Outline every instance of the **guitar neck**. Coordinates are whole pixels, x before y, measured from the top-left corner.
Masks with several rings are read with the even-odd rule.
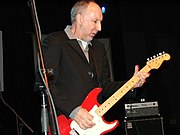
[[[97,115],[102,117],[110,108],[124,96],[128,91],[132,89],[135,84],[139,81],[139,79],[137,75],[135,75],[120,88],[111,96],[102,104],[100,105],[96,111]],[[148,72],[152,69],[147,65],[141,69],[140,72]]]

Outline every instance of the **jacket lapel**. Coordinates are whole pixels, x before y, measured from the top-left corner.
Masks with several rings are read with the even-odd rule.
[[[98,76],[100,76],[102,71],[102,67],[101,69],[102,65],[102,53],[103,52],[99,51],[99,49],[100,51],[99,46],[97,42],[94,41],[96,40],[92,40],[92,42],[91,42],[93,46],[94,56],[96,60],[95,59],[95,63],[97,68],[96,70],[98,70],[97,74],[98,72]]]
[[[92,40],[92,45],[95,45],[93,46],[94,50],[94,56],[96,60],[96,63],[95,63],[97,66],[99,73],[99,77],[102,71],[101,66],[102,68],[102,52],[98,52],[99,48],[98,50],[99,47],[97,42],[94,42],[94,40]],[[88,62],[79,44],[77,40],[75,39],[71,39],[67,41],[70,46],[83,58],[86,62]]]
[[[72,40],[68,40],[68,43],[79,55],[87,61],[87,60],[78,42],[76,39],[70,39]]]

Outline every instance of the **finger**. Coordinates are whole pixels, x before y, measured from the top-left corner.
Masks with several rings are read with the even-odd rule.
[[[79,123],[80,128],[84,129],[85,131],[87,129],[83,123],[81,123],[80,125]]]
[[[96,124],[91,121],[86,121],[84,124],[85,128],[90,128],[94,126]]]
[[[79,119],[78,123],[79,121],[79,126],[83,129],[91,128],[91,127],[95,125],[96,124],[92,122],[93,118],[93,117],[86,109],[82,108],[81,109],[80,111],[82,112],[79,112]]]
[[[83,129],[91,128],[91,127],[95,125],[95,123],[94,123],[90,120],[86,119],[82,119],[80,123],[79,122],[79,126]]]
[[[139,81],[141,81],[141,83],[144,83],[146,81],[146,77],[143,73],[139,72],[138,71],[137,75],[138,73]]]
[[[84,123],[86,127],[89,127],[87,128],[94,126],[96,124],[94,123],[93,122],[93,117],[89,112],[88,115],[85,117],[84,118],[85,123]]]
[[[134,74],[137,74],[138,73],[140,68],[139,65],[136,65],[135,67]]]

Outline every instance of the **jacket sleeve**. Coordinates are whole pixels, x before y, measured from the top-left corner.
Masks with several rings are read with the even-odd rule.
[[[102,70],[100,78],[101,83],[103,90],[103,96],[108,97],[110,96],[117,90],[126,82],[124,81],[112,81],[110,77],[110,72],[109,63],[107,57],[106,51],[104,47],[102,47]]]
[[[103,62],[102,67],[102,71],[101,76],[100,78],[103,90],[103,96],[108,97],[110,96],[120,88],[127,82],[127,80],[117,81],[112,81],[110,78],[110,72],[109,63],[107,58],[107,54],[105,49],[106,48],[102,47],[102,53],[103,51],[102,56]],[[132,92],[130,89],[130,91],[126,93],[124,97],[127,98],[134,98],[136,95],[136,90],[135,88]]]
[[[43,49],[45,64],[47,70],[50,69],[54,72],[53,73],[51,76],[48,76],[49,81],[49,85],[50,89],[55,105],[57,113],[57,115],[59,115],[63,113],[66,117],[69,117],[70,113],[74,110],[73,109],[77,107],[78,106],[75,106],[68,96],[69,95],[64,94],[61,89],[61,86],[57,86],[60,85],[56,82],[58,82],[58,77],[60,72],[59,64],[61,60],[61,48],[59,39],[57,39],[57,36],[51,36],[49,37],[44,39],[43,42]],[[65,101],[67,102],[64,102]]]

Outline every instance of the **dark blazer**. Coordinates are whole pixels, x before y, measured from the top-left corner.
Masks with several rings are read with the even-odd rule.
[[[49,82],[51,93],[53,97],[57,111],[58,116],[63,113],[67,118],[72,111],[72,110],[81,105],[81,104],[87,95],[92,89],[96,87],[100,87],[97,80],[95,71],[95,76],[92,80],[92,77],[88,73],[93,71],[84,54],[80,46],[77,41],[78,40],[73,39],[69,39],[64,31],[59,32],[51,33],[44,39],[43,44],[43,50],[46,69],[53,69],[54,73]],[[91,42],[92,43],[94,55],[96,60],[96,64],[98,69],[98,76],[101,86],[103,89],[101,93],[98,97],[99,102],[103,101],[101,97],[103,95],[107,97],[114,93],[121,85],[122,87],[123,82],[117,82],[111,81],[110,77],[110,73],[108,61],[105,49],[103,44],[94,38]]]

